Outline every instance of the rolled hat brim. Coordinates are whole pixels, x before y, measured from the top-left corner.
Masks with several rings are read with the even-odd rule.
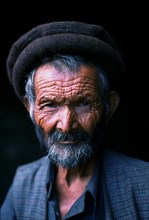
[[[25,92],[25,82],[28,75],[41,59],[45,57],[50,57],[56,54],[68,54],[81,55],[90,59],[98,62],[101,66],[107,73],[109,77],[115,79],[120,74],[125,71],[125,66],[120,53],[110,35],[101,26],[81,23],[82,22],[55,22],[47,24],[41,25],[34,28],[30,31],[24,35],[17,41],[13,45],[10,51],[7,61],[7,71],[9,79],[18,97],[22,100]]]

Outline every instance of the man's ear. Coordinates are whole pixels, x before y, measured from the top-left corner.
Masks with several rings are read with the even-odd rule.
[[[24,96],[23,101],[24,105],[29,113],[30,113],[30,104],[28,99],[27,96]]]
[[[113,115],[117,108],[119,104],[120,100],[119,94],[115,91],[113,90],[111,90],[109,96],[109,109],[107,119],[110,119],[112,115]]]

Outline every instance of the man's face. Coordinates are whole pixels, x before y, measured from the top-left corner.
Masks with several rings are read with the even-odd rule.
[[[98,76],[94,68],[88,67],[81,67],[77,73],[60,72],[49,64],[50,65],[45,65],[38,68],[35,77],[35,92],[36,96],[34,112],[34,116],[35,122],[39,128],[43,131],[46,146],[49,150],[49,156],[54,153],[55,156],[52,156],[52,159],[57,163],[61,163],[62,166],[66,167],[68,166],[73,167],[78,165],[92,155],[95,147],[92,139],[94,135],[95,131],[101,120],[103,115],[103,107],[101,101],[99,90],[99,81]],[[63,163],[59,160],[63,157],[66,160],[70,159],[68,163]],[[89,156],[85,156],[86,153]],[[72,162],[78,160],[78,162]]]

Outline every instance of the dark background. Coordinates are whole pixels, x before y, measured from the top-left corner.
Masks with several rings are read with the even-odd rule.
[[[16,169],[18,165],[26,163],[35,160],[43,155],[38,144],[34,131],[34,129],[25,109],[16,96],[7,78],[5,65],[8,53],[12,43],[18,39],[23,34],[38,24],[61,20],[77,20],[101,25],[105,27],[114,38],[121,52],[127,68],[127,76],[124,87],[125,91],[122,95],[122,101],[117,113],[110,122],[106,132],[108,145],[117,150],[130,155],[144,160],[149,161],[149,156],[148,149],[149,145],[148,136],[148,127],[149,119],[148,114],[149,110],[148,103],[149,99],[148,86],[149,61],[148,50],[148,23],[149,17],[147,13],[147,7],[143,2],[130,5],[121,0],[119,4],[115,4],[104,1],[104,3],[99,1],[95,3],[92,1],[88,3],[86,2],[81,4],[73,1],[68,3],[62,2],[56,2],[51,4],[46,2],[34,3],[32,7],[28,2],[24,1],[19,4],[5,3],[0,8],[0,27],[1,31],[0,36],[0,204],[2,203],[12,181]]]

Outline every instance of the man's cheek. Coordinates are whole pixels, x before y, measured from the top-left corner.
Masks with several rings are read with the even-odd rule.
[[[48,122],[47,117],[48,119],[48,114],[47,114],[44,112],[39,110],[35,110],[34,112],[35,120],[38,126],[42,127],[43,129],[43,127],[46,122],[47,120]]]
[[[95,127],[97,127],[97,125],[99,122],[99,116],[97,112],[92,112],[88,113],[83,116],[79,118],[79,123],[80,123],[82,128],[90,135],[92,135],[94,131]]]

